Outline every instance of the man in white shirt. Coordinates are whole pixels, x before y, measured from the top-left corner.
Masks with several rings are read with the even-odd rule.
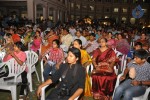
[[[82,46],[84,46],[87,42],[86,38],[83,36],[82,37],[81,31],[77,30],[76,35],[74,38],[74,41],[76,39],[80,39],[82,42]]]
[[[69,34],[70,32],[72,36],[75,36],[76,30],[72,25],[69,29]]]
[[[90,40],[88,41],[87,42],[85,46],[82,48],[86,49],[87,52],[91,55],[92,55],[93,51],[97,49],[99,46],[99,44],[97,42],[95,37],[96,37],[95,33],[91,33],[90,36]]]
[[[69,47],[71,44],[73,40],[73,38],[71,34],[69,34],[68,30],[65,28],[61,29],[63,30],[62,36],[60,38],[62,44],[60,46],[63,50],[63,51],[67,52]]]

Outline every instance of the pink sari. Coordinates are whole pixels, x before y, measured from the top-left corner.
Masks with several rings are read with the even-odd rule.
[[[113,94],[114,88],[116,81],[116,75],[113,70],[113,73],[109,75],[104,75],[100,74],[98,75],[96,74],[92,75],[92,86],[93,94],[97,94],[105,96],[112,96]],[[116,62],[115,61],[116,56],[114,51],[110,48],[103,52],[101,52],[99,48],[95,50],[93,54],[93,58],[96,58],[96,63],[99,64],[106,66],[109,66],[112,62]]]
[[[130,49],[130,46],[127,40],[125,39],[121,39],[123,40],[118,40],[116,46],[117,51],[121,51],[120,52],[127,55]]]
[[[107,44],[109,48],[116,48],[116,40],[115,39],[111,39],[109,40],[108,40]]]
[[[36,38],[38,39],[34,39],[33,42],[32,47],[31,45],[31,50],[32,50],[36,52],[37,52],[38,49],[40,49],[41,39],[42,38]]]

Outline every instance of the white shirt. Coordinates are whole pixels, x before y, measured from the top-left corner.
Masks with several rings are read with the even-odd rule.
[[[73,37],[74,35],[75,37],[76,29],[72,28],[74,29],[70,28],[69,31]]]
[[[87,42],[86,38],[84,36],[80,36],[79,38],[76,36],[74,37],[74,41],[75,39],[80,39],[82,42],[82,46],[84,46]]]

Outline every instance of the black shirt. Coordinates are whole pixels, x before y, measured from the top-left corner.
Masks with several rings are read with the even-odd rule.
[[[66,72],[67,68],[68,70],[66,74],[65,79],[67,87],[68,87],[70,88],[71,86],[70,94],[73,95],[78,88],[80,88],[84,89],[85,85],[85,76],[86,78],[85,68],[81,66],[83,65],[79,64],[75,64],[70,67],[68,63],[64,63],[66,64],[61,64],[59,70],[56,71],[54,75],[53,75],[51,79],[53,83],[57,82],[62,76],[65,70]],[[56,89],[57,90],[59,90],[64,82],[65,81],[61,81]],[[73,76],[75,66],[76,68],[77,66],[77,70],[75,76]]]

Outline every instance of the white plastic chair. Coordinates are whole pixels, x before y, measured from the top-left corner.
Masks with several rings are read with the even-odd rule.
[[[148,88],[147,89],[143,97],[143,100],[148,100],[150,98],[148,98],[150,91],[150,87]]]
[[[8,90],[11,91],[12,99],[13,100],[17,100],[17,89],[16,91],[17,87],[17,83],[21,82],[22,81],[18,79],[18,78],[25,69],[26,67],[26,66],[24,63],[21,67],[15,60],[16,59],[11,58],[13,59],[11,59],[8,61],[4,63],[0,63],[2,64],[6,64],[8,66],[9,72],[8,76],[6,77],[1,78],[0,81],[1,82],[0,89],[4,90]],[[8,77],[13,77],[15,78],[5,81],[4,82],[4,78],[10,78]]]
[[[26,63],[28,67],[28,72],[27,77],[30,84],[29,87],[31,92],[32,90],[33,92],[32,81],[32,73],[35,72],[37,77],[38,81],[40,81],[39,78],[38,72],[37,72],[35,64],[36,64],[38,60],[38,56],[34,51],[28,50],[30,51],[25,51],[27,58]]]
[[[122,55],[121,62],[121,69],[122,73],[123,73],[126,67],[127,63],[127,55],[123,54],[125,55]]]
[[[141,96],[137,97],[134,97],[133,100],[148,100],[148,96],[150,92],[150,86],[148,89],[147,87],[145,94]]]
[[[47,86],[42,87],[41,94],[41,99],[39,100],[45,100],[45,96],[46,98],[45,93],[45,89],[50,85],[45,85]],[[78,97],[73,100],[78,100],[79,96]]]
[[[41,81],[44,82],[44,78],[43,74],[44,70],[44,65],[43,67],[44,63],[42,58],[41,60]],[[47,53],[45,56],[47,60],[49,56],[49,55]]]
[[[131,41],[130,45],[130,49],[132,49],[134,47],[135,43],[134,41]]]
[[[86,72],[89,73],[90,72],[91,73],[94,68],[93,64],[92,63],[86,67]],[[90,81],[92,87],[92,77],[90,75]]]
[[[47,86],[42,87],[41,96],[41,100],[45,100],[45,89],[50,85],[45,85]],[[41,63],[41,74],[42,82],[44,82],[43,72],[44,70],[44,65],[43,67],[44,63],[42,58]],[[47,60],[49,56],[49,55],[47,53],[45,56]],[[78,100],[79,97],[78,97],[75,99],[73,100]],[[61,81],[61,78],[58,80]],[[65,61],[64,62],[65,64]],[[50,73],[51,73],[51,72],[50,71]]]
[[[115,49],[113,49],[117,57],[122,56],[121,59],[121,65],[118,67],[120,67],[122,72],[125,70],[127,62],[127,55],[123,54],[122,53],[118,51],[114,48]],[[118,68],[117,70],[115,66],[115,70],[116,76],[118,73]]]
[[[0,60],[3,61],[3,59],[6,53],[4,51],[0,51]]]
[[[147,89],[144,95],[138,97],[134,97],[133,100],[148,100],[148,96],[150,92],[150,87],[148,88]],[[114,91],[114,93],[116,89],[119,85],[120,81],[119,82],[120,77],[124,74],[122,73],[118,75],[115,87]],[[113,92],[113,96],[114,98],[114,94]]]

